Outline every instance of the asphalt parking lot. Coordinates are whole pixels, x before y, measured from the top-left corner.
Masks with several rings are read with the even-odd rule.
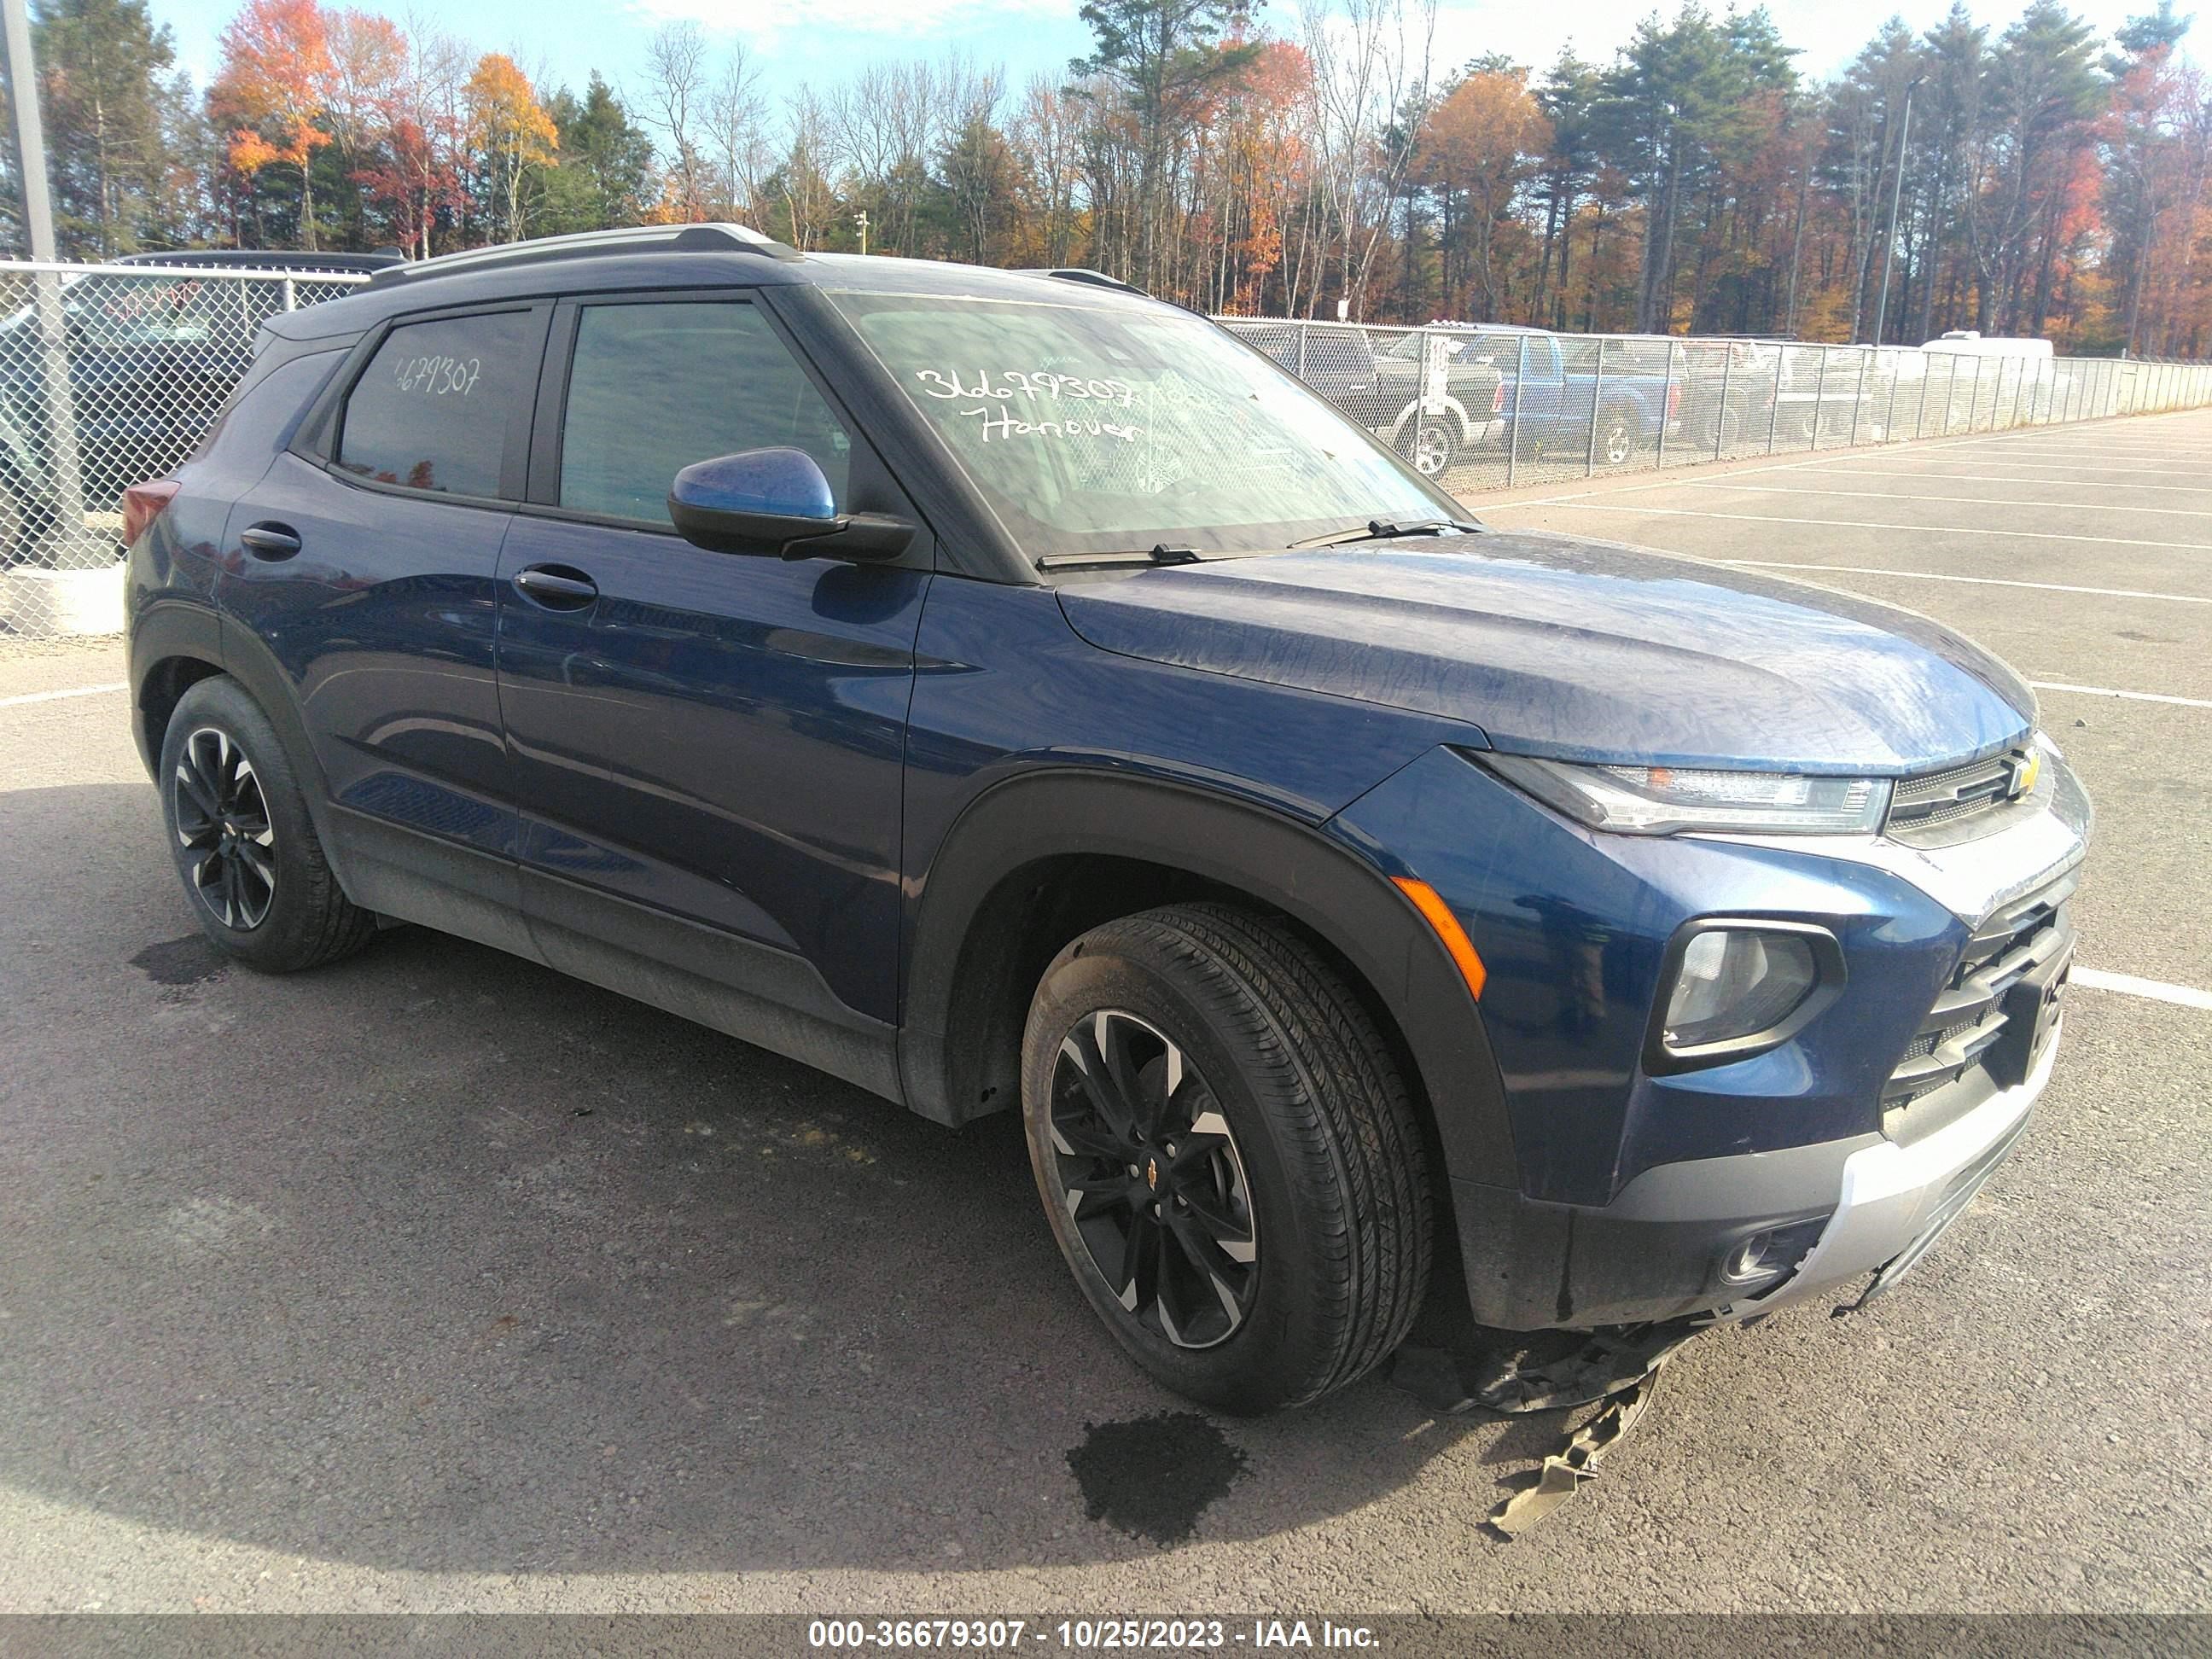
[[[1509,1545],[1477,1528],[1506,1475],[1550,1447],[1559,1423],[1437,1422],[1379,1380],[1309,1412],[1260,1422],[1203,1419],[1142,1378],[1091,1322],[1038,1216],[1017,1127],[1004,1117],[951,1134],[805,1070],[483,948],[404,929],[332,970],[283,980],[226,969],[198,942],[126,726],[113,646],[0,659],[0,1609],[789,1611],[2212,1610],[2212,412],[1535,489],[1470,503],[1499,526],[1547,526],[1759,565],[1928,611],[1993,647],[2041,686],[2045,716],[2100,806],[2067,1049],[2025,1146],[1929,1260],[1890,1297],[1844,1321],[1813,1309],[1699,1339],[1667,1370],[1656,1404],[1598,1480],[1534,1532]]]

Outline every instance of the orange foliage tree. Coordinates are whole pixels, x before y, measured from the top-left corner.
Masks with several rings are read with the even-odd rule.
[[[222,67],[210,93],[210,107],[216,119],[231,128],[227,153],[229,167],[247,179],[279,162],[298,168],[301,175],[300,239],[307,250],[318,247],[311,167],[313,151],[333,140],[318,122],[328,98],[334,69],[324,15],[314,0],[246,0],[221,37]]]
[[[521,240],[526,216],[522,187],[529,168],[551,163],[559,147],[558,131],[523,70],[505,53],[487,53],[479,59],[464,89],[470,139],[483,158],[493,185],[495,217],[507,241]]]

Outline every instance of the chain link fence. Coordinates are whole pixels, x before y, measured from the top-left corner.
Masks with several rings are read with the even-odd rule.
[[[1219,319],[1401,452],[1424,472],[1464,493],[1626,471],[2212,405],[2212,365],[2010,354],[1996,341],[1960,341],[1950,349],[1809,345],[1758,339],[1556,335],[1537,331],[1436,325],[1419,329],[1225,317]],[[163,265],[0,264],[0,641],[118,631],[122,625],[120,494],[133,483],[165,476],[196,448],[249,365],[258,327],[273,314],[338,297],[365,279],[362,276]]]
[[[2069,357],[2004,349],[2021,343],[1964,339],[1924,349],[1803,344],[1764,339],[1559,335],[1534,330],[1437,325],[1420,329],[1228,317],[1218,319],[1395,447],[1421,471],[1462,493],[1752,457],[1966,434],[2212,405],[2212,364]]]
[[[131,484],[165,476],[194,451],[251,362],[257,331],[270,315],[341,296],[364,278],[356,276],[131,264],[91,264],[0,263],[0,642],[64,635],[113,633],[122,628],[120,494]]]

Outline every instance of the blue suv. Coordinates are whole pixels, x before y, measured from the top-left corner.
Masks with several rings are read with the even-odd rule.
[[[2089,808],[2012,672],[1930,621],[1849,597],[1605,542],[1491,530],[1264,356],[1203,319],[1096,276],[801,254],[738,227],[694,225],[520,245],[383,270],[356,295],[270,319],[249,374],[197,456],[128,501],[135,726],[198,921],[223,950],[271,972],[325,963],[408,921],[487,943],[808,1062],[946,1125],[1019,1110],[1047,1221],[1085,1298],[1138,1363],[1194,1400],[1249,1412],[1316,1400],[1405,1348],[1489,1403],[1558,1398],[1571,1354],[1631,1354],[1912,1262],[2014,1145],[2052,1068]]]

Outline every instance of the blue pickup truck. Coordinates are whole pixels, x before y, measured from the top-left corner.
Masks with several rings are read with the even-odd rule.
[[[1540,329],[1485,325],[1468,355],[1489,359],[1501,375],[1497,415],[1488,422],[1487,441],[1502,449],[1513,443],[1522,459],[1586,455],[1591,465],[1620,466],[1658,447],[1662,432],[1671,437],[1679,428],[1683,380],[1668,373],[1669,343],[1661,338],[1608,339],[1601,343],[1595,337],[1562,337]]]

